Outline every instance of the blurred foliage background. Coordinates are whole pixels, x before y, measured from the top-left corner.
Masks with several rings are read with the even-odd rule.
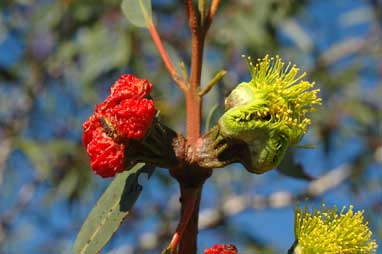
[[[301,144],[315,145],[315,149],[292,149],[279,169],[263,175],[249,175],[239,164],[215,171],[205,186],[200,217],[199,247],[201,251],[215,243],[236,243],[241,253],[285,253],[293,242],[293,208],[308,196],[311,203],[319,205],[323,199],[327,205],[354,205],[358,209],[363,209],[376,238],[381,246],[382,216],[382,128],[382,34],[381,0],[227,0],[222,3],[208,36],[204,59],[203,80],[204,85],[221,69],[229,70],[227,76],[206,98],[204,105],[204,118],[216,104],[220,107],[212,116],[212,122],[219,116],[225,96],[235,84],[250,78],[247,67],[240,55],[245,54],[254,58],[278,54],[307,71],[309,79],[316,81],[323,98],[323,106],[313,116],[313,126]],[[69,253],[79,228],[99,196],[110,181],[93,175],[84,149],[81,144],[82,124],[91,113],[95,104],[105,98],[111,84],[121,73],[132,73],[150,80],[155,85],[153,95],[163,121],[178,131],[184,132],[184,107],[183,96],[174,86],[158,55],[147,30],[136,28],[127,22],[120,11],[120,0],[1,0],[0,5],[0,251],[4,253]],[[166,246],[175,228],[179,214],[178,187],[165,170],[157,170],[146,186],[132,213],[104,250],[107,253],[157,253]],[[153,0],[153,10],[158,30],[177,66],[181,60],[189,65],[190,39],[183,1],[167,0]]]

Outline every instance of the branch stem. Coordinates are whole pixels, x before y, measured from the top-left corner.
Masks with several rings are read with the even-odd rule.
[[[198,193],[201,192],[197,189],[191,189],[190,194],[187,198],[182,197],[181,199],[182,201],[182,205],[184,208],[184,211],[182,211],[182,216],[181,220],[169,246],[170,252],[171,254],[175,254],[181,240],[189,223],[191,218],[194,213],[195,207],[199,207],[199,205],[197,201],[200,200]],[[183,205],[184,201],[184,207]],[[197,213],[199,212],[198,210]]]
[[[197,254],[197,241],[198,227],[199,209],[201,197],[201,188],[186,188],[181,185],[181,198],[182,210],[181,208],[182,218],[187,217],[187,224],[182,225],[182,232],[179,232],[179,254]],[[192,203],[192,209],[188,210],[188,204]]]
[[[186,104],[187,116],[186,123],[187,143],[191,146],[196,143],[197,139],[201,136],[201,119],[202,101],[199,95],[199,91],[201,78],[203,55],[204,43],[204,33],[201,28],[199,19],[192,0],[186,0],[187,12],[189,19],[189,25],[191,32],[191,60],[190,83],[186,96]]]
[[[153,22],[151,20],[147,22],[148,28],[148,29],[160,55],[168,71],[175,82],[181,90],[181,91],[186,92],[187,88],[186,82],[185,82],[177,72],[165,48],[164,47],[161,39]]]
[[[194,5],[193,0],[185,0],[188,17],[188,21],[191,32],[191,59],[190,78],[187,82],[186,89],[183,90],[185,95],[186,105],[186,126],[185,165],[181,168],[177,168],[169,171],[177,179],[180,185],[181,193],[181,220],[172,240],[169,247],[170,254],[175,254],[178,248],[180,254],[197,254],[197,249],[198,219],[202,187],[205,180],[211,175],[212,171],[195,164],[193,160],[195,154],[197,154],[197,143],[201,136],[202,106],[202,96],[200,96],[200,90],[205,38],[207,31],[204,18],[204,6],[205,2],[203,0],[199,1],[199,9],[197,10]],[[219,1],[213,0],[211,8],[209,10],[209,24],[211,24],[212,19],[216,11]],[[186,77],[187,72],[183,71]]]

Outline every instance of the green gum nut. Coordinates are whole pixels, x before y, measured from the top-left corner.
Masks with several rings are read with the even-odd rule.
[[[237,85],[237,86],[230,94],[225,100],[225,109],[227,110],[231,108],[245,104],[255,100],[256,93],[256,89],[249,83],[245,82],[243,82]]]
[[[270,170],[277,166],[281,161],[284,156],[290,142],[287,128],[282,128],[282,124],[272,121],[272,117],[267,110],[267,101],[263,98],[260,91],[254,92],[254,89],[249,89],[243,82],[226,98],[226,106],[227,110],[218,121],[218,125],[220,129],[220,133],[225,137],[231,139],[239,140],[246,143],[251,156],[250,161],[251,166],[247,168],[250,172],[260,174]],[[239,99],[244,98],[245,103],[240,102],[233,104]],[[250,95],[240,94],[251,91]]]
[[[315,84],[305,81],[301,81],[305,74],[298,75],[299,69],[289,63],[286,67],[279,57],[273,58],[266,56],[255,64],[248,58],[248,64],[252,78],[249,82],[243,82],[239,84],[235,88],[225,100],[225,112],[220,118],[218,122],[220,132],[223,137],[245,143],[251,156],[249,165],[247,157],[241,161],[246,161],[245,166],[250,172],[259,173],[263,173],[276,167],[281,161],[289,145],[294,145],[298,143],[306,132],[311,120],[306,117],[307,112],[314,111],[314,106],[321,103],[321,99],[316,96],[319,90],[310,90]]]

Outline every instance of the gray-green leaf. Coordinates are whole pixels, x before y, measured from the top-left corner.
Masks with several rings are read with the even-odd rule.
[[[123,12],[126,18],[134,25],[140,27],[147,27],[147,24],[152,21],[152,15],[151,0],[123,0],[121,6]]]
[[[153,173],[153,166],[148,166],[143,163],[138,163],[131,169],[117,175],[97,202],[96,206],[92,210],[83,225],[77,237],[74,247],[74,253],[79,254],[91,254],[98,253],[110,239],[111,237],[119,227],[127,215],[141,193],[142,187],[138,182],[139,175],[143,173],[149,176]]]

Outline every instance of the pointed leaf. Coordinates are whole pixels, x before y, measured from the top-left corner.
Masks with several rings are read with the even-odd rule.
[[[154,169],[152,166],[147,166],[143,163],[138,163],[131,169],[117,175],[97,202],[96,206],[92,210],[81,228],[74,245],[74,253],[79,254],[93,254],[99,252],[119,227],[127,215],[141,193],[142,187],[138,182],[139,175],[146,174],[150,177]]]
[[[79,150],[78,145],[74,143],[67,140],[60,139],[56,139],[52,141],[46,142],[42,142],[31,139],[21,138],[17,138],[15,141],[16,146],[28,157],[37,172],[40,179],[44,179],[48,177],[51,173],[56,164],[60,160],[60,156],[67,154],[76,154]]]
[[[147,24],[152,21],[152,15],[151,0],[123,0],[121,6],[123,12],[126,18],[134,25],[140,27],[147,27]]]
[[[32,140],[26,139],[21,139],[16,141],[19,148],[30,160],[35,169],[39,175],[40,179],[45,179],[49,175],[51,171],[51,167],[47,158],[48,157],[47,153],[44,153],[44,148],[42,147],[44,146],[39,143]]]

